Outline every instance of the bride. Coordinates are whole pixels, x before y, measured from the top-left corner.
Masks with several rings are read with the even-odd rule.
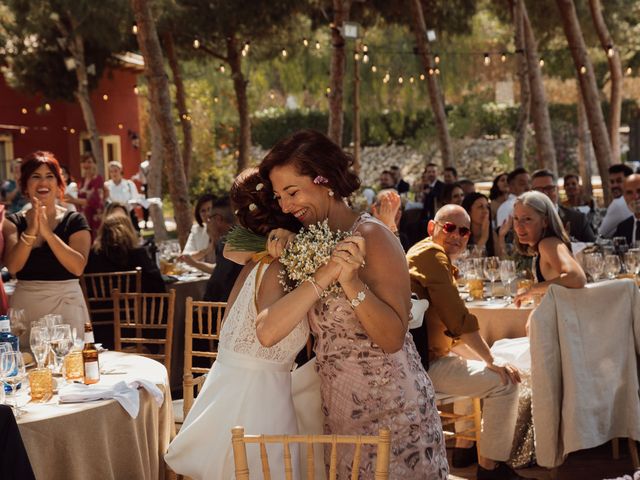
[[[170,445],[164,460],[175,472],[195,479],[224,480],[235,478],[230,429],[238,425],[244,426],[247,433],[260,434],[296,434],[298,430],[291,392],[291,368],[296,355],[305,345],[309,332],[308,322],[304,318],[291,333],[271,347],[263,347],[257,339],[255,322],[258,313],[269,304],[272,297],[282,295],[278,277],[278,263],[251,262],[244,267],[230,295],[226,317],[220,333],[218,356],[202,388],[179,433]],[[241,224],[256,233],[266,235],[268,231],[280,227],[297,230],[297,224],[292,216],[283,214],[274,208],[256,168],[244,170],[237,178],[230,191],[231,202]],[[284,478],[283,449],[278,445],[268,448],[272,475],[276,478]],[[247,453],[252,479],[263,479],[258,445],[249,445]],[[292,444],[292,465],[299,465],[298,452]],[[294,469],[294,478],[299,478],[299,473]]]

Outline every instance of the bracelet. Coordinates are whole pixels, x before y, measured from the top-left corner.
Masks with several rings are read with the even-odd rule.
[[[306,279],[313,287],[315,291],[315,292],[319,299],[323,299],[321,294],[324,289],[317,283],[313,277],[310,277]]]
[[[357,293],[355,298],[350,300],[350,304],[354,309],[357,307],[365,300],[366,296],[366,291],[367,287],[365,284],[364,289]]]
[[[29,243],[23,235],[20,236],[20,241],[22,242],[29,247],[32,247],[34,242],[34,240],[30,240],[32,241],[30,242]]]
[[[21,234],[21,236],[23,236],[27,238],[27,239],[31,239],[35,240],[37,237],[37,235],[35,235],[27,234],[26,231],[23,231]]]

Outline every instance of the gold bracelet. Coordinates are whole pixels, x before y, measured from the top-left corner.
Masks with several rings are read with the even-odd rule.
[[[32,239],[31,243],[28,242],[22,234],[20,237],[20,241],[22,242],[29,247],[32,247],[34,242]]]

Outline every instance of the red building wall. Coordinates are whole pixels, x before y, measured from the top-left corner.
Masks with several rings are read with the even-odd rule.
[[[59,101],[48,101],[51,111],[46,111],[44,106],[47,101],[43,96],[29,96],[11,89],[0,73],[0,134],[11,134],[13,141],[14,157],[23,157],[36,150],[48,150],[53,152],[61,163],[67,165],[74,176],[78,177],[80,173],[79,163],[81,154],[81,134],[86,133],[85,125],[79,104]],[[125,177],[129,177],[137,172],[142,155],[138,147],[140,133],[138,109],[138,99],[134,90],[139,71],[125,67],[106,70],[97,88],[92,92],[91,100],[100,135],[116,135],[120,136],[121,154]],[[107,95],[108,99],[104,100],[102,95]],[[23,107],[28,111],[22,114]],[[137,143],[132,137],[138,138]]]

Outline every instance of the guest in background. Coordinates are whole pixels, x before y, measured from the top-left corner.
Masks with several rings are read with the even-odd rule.
[[[386,189],[377,193],[376,200],[372,206],[371,211],[372,215],[386,225],[399,239],[404,249],[408,248],[406,236],[399,231],[399,226],[402,213],[402,201],[400,196],[395,189]]]
[[[393,173],[389,170],[385,170],[381,172],[379,179],[379,185],[380,189],[386,189],[395,188],[395,179]]]
[[[438,179],[438,166],[433,163],[428,163],[422,176],[422,192],[423,212],[423,216],[427,218],[433,218],[437,207],[437,201],[442,195],[442,191],[445,184]]]
[[[604,237],[611,237],[615,231],[620,222],[632,215],[623,196],[623,186],[625,178],[632,174],[633,170],[627,165],[623,164],[616,164],[609,167],[609,182],[611,194],[613,198],[607,209],[606,213],[599,227],[599,234]]]
[[[596,236],[586,215],[579,211],[568,208],[558,204],[559,198],[555,175],[548,170],[536,170],[532,175],[531,180],[532,189],[540,192],[546,194],[555,206],[565,228],[569,233],[570,236],[579,242],[595,242]]]
[[[456,183],[445,184],[442,190],[442,195],[438,202],[440,207],[450,204],[461,205],[464,197],[464,192],[460,184],[456,182]]]
[[[489,193],[489,196],[492,222],[495,224],[498,209],[507,198],[509,194],[508,176],[505,172],[495,177]]]
[[[443,171],[443,179],[445,184],[452,184],[457,182],[458,180],[458,173],[455,167],[446,167]]]
[[[164,281],[156,264],[149,256],[146,249],[139,245],[139,238],[127,213],[123,214],[116,212],[105,217],[97,233],[96,238],[91,249],[85,273],[103,273],[135,270],[136,266],[142,268],[142,291],[152,293],[165,293]]]
[[[3,281],[0,275],[0,315],[6,315],[8,308],[8,299],[4,287]],[[0,205],[0,258],[4,257],[3,256],[4,250],[4,238],[2,232],[5,214],[5,209],[4,205]]]
[[[469,179],[463,178],[458,181],[459,186],[460,185],[463,190],[465,196],[467,195],[475,192],[475,185],[473,181]]]
[[[121,162],[113,161],[109,163],[109,173],[110,179],[105,182],[105,187],[108,193],[107,203],[117,202],[125,206],[130,216],[133,227],[139,231],[138,219],[136,215],[131,201],[141,197],[134,182],[131,180],[123,178],[123,168]]]
[[[628,245],[632,248],[640,246],[640,174],[632,174],[626,178],[623,187],[623,197],[627,203],[628,207],[632,213],[628,218],[619,223],[613,237],[620,236],[625,237]]]
[[[535,265],[534,269],[537,282],[528,290],[517,295],[514,301],[518,307],[524,301],[531,300],[544,295],[549,285],[556,284],[569,288],[582,288],[586,283],[586,275],[571,253],[571,246],[569,237],[563,225],[555,205],[548,196],[541,192],[533,191],[520,195],[514,204],[513,225],[516,236],[515,246],[518,252],[524,255],[533,256]]]
[[[393,175],[395,180],[395,188],[398,192],[400,194],[408,193],[410,189],[410,185],[402,179],[402,173],[400,169],[397,165],[394,165],[389,168]]]
[[[196,222],[193,226],[181,255],[180,260],[198,269],[210,274],[217,259],[216,258],[212,241],[208,232],[209,222],[213,214],[213,207],[215,200],[215,196],[208,194],[204,194],[197,199],[194,214]]]
[[[65,200],[68,198],[77,199],[78,197],[78,188],[77,184],[71,175],[68,169],[65,165],[61,165],[61,169],[62,175],[66,185],[64,197],[65,201],[61,201],[60,205],[70,211],[77,211],[75,204]]]
[[[81,162],[82,177],[78,186],[78,199],[70,197],[66,198],[67,202],[72,203],[77,206],[78,211],[84,215],[91,229],[92,238],[94,238],[101,222],[105,200],[104,181],[102,176],[98,173],[96,162],[92,154],[90,152],[83,155]]]
[[[21,191],[20,186],[20,180],[22,160],[20,157],[12,161],[11,164],[13,179],[9,179],[4,182],[1,189],[2,199],[3,202],[6,206],[9,214],[19,212],[26,204],[28,200]]]
[[[577,175],[572,173],[564,176],[563,181],[563,186],[566,196],[566,200],[562,202],[562,205],[568,208],[574,208],[584,206],[591,208],[593,205],[593,199],[587,199],[584,194],[580,181],[580,177]]]
[[[480,332],[477,318],[470,312],[458,292],[453,261],[465,251],[470,230],[470,217],[462,207],[455,205],[446,205],[437,212],[435,219],[428,223],[429,237],[414,245],[406,255],[411,282],[411,289],[420,299],[429,299],[429,305],[422,326],[411,331],[420,355],[437,392],[483,398],[483,416],[479,447],[465,445],[463,440],[457,438],[452,460],[453,466],[460,468],[479,462],[476,479],[522,479],[506,464],[511,452],[518,411],[518,386],[520,375],[517,367],[496,361]]]
[[[517,197],[523,193],[531,189],[531,181],[528,171],[521,167],[518,167],[508,174],[507,178],[509,193],[507,197],[497,210],[496,217],[496,227],[499,228],[506,222],[513,212],[513,206]]]
[[[480,248],[484,248],[487,256],[501,256],[496,253],[497,249],[497,235],[491,227],[490,211],[488,198],[484,195],[480,193],[475,192],[465,196],[463,201],[462,206],[469,215],[471,221],[470,226],[471,231],[467,245],[473,245]]]
[[[13,308],[24,309],[26,320],[25,330],[19,341],[24,348],[29,346],[30,323],[51,312],[63,315],[63,322],[70,324],[79,332],[83,332],[84,324],[90,321],[83,293],[78,280],[86,265],[91,243],[90,228],[82,214],[64,209],[56,204],[56,200],[63,197],[65,186],[58,162],[51,152],[36,151],[26,159],[21,168],[20,187],[31,203],[31,208],[8,216],[3,226],[5,245],[3,261],[11,274],[17,277],[18,281],[10,302]]]

